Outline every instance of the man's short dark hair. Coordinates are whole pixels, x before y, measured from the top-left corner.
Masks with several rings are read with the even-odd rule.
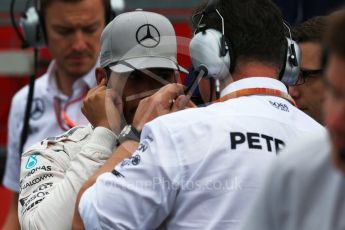
[[[215,3],[216,7],[224,18],[225,24],[225,36],[231,43],[233,52],[237,62],[242,61],[258,61],[275,67],[280,69],[285,59],[287,44],[284,32],[283,18],[279,9],[271,0],[220,0]],[[221,21],[217,13],[213,11],[206,15],[203,20],[203,24],[206,24],[208,28],[213,28],[221,32]],[[195,28],[201,16],[196,16],[193,21],[193,27]],[[196,9],[195,14],[202,11],[205,8],[206,4],[204,4]]]
[[[292,36],[295,41],[299,43],[304,42],[317,42],[322,43],[323,41],[326,29],[328,17],[326,16],[318,16],[310,19],[302,23],[295,26],[292,31]]]
[[[43,30],[45,38],[47,38],[46,37],[45,18],[47,9],[53,2],[58,2],[73,3],[77,3],[82,1],[84,0],[40,0],[40,20],[42,24],[41,27]],[[111,0],[102,0],[103,6],[104,6],[105,24],[107,24],[107,23],[112,16],[110,1]]]
[[[328,50],[329,53],[333,53],[345,59],[345,9],[343,9],[335,14],[330,16],[330,26],[328,32],[327,30],[326,42]]]

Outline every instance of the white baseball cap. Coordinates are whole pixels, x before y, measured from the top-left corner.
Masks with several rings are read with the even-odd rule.
[[[170,21],[165,17],[159,14],[140,10],[124,13],[119,15],[110,22],[103,31],[101,37],[101,46],[100,63],[101,67],[109,66],[112,71],[119,73],[130,72],[135,69],[164,68],[176,70],[186,73],[189,72],[178,64],[176,58],[177,46],[176,38],[174,29]]]

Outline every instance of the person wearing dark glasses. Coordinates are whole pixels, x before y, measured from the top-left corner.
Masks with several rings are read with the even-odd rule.
[[[292,33],[293,37],[298,43],[301,49],[302,58],[301,59],[301,70],[296,84],[289,87],[289,92],[297,104],[297,107],[321,124],[323,124],[323,120],[322,107],[324,99],[324,94],[325,88],[323,74],[323,69],[321,68],[322,46],[322,41],[327,21],[327,17],[325,16],[316,17],[294,27]]]

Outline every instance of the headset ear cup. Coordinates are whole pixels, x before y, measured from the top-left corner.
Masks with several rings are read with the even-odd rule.
[[[27,44],[33,47],[39,48],[45,45],[43,33],[41,26],[39,13],[37,12],[36,8],[32,6],[28,9],[20,19],[20,24],[22,28],[24,38]]]
[[[110,9],[108,14],[107,23],[107,24],[112,20],[118,15],[124,12],[125,8],[125,1],[123,0],[109,0],[109,5]]]
[[[287,42],[287,55],[286,53],[284,64],[280,73],[280,79],[284,84],[289,85],[287,86],[296,84],[300,70],[301,57],[301,53],[300,48],[297,43],[289,38],[286,38]]]
[[[230,72],[231,61],[229,51],[229,47],[223,57],[221,54],[221,49],[222,45],[221,43],[222,35],[219,31],[212,29],[207,29],[196,34],[191,41],[189,46],[190,52],[191,57],[193,65],[196,70],[200,69],[202,67],[207,68],[208,72],[208,78],[212,78],[220,80],[225,78],[229,76]],[[228,43],[224,45],[228,47]]]

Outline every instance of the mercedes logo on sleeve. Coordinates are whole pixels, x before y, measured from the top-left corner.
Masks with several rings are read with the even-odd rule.
[[[160,34],[157,28],[150,24],[145,24],[145,25],[140,26],[136,33],[136,39],[138,43],[144,47],[149,48],[153,48],[157,46],[160,42]]]
[[[43,116],[45,109],[45,105],[43,99],[39,98],[36,98],[33,100],[31,112],[31,117],[33,120],[37,120],[41,118]]]

